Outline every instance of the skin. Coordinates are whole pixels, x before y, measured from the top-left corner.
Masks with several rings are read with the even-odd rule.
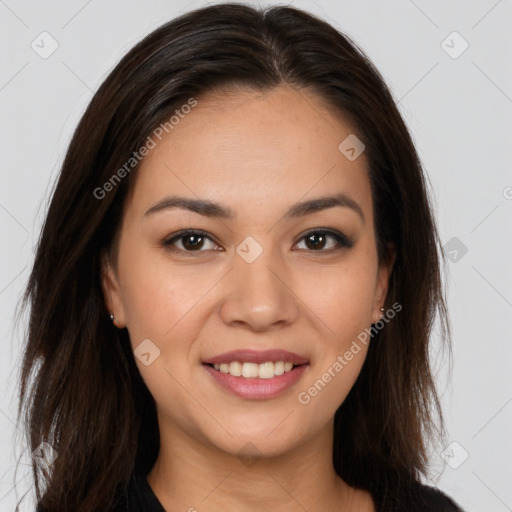
[[[298,393],[309,389],[366,328],[380,319],[392,265],[378,264],[371,197],[365,154],[350,162],[337,147],[353,130],[340,116],[325,108],[314,94],[284,86],[263,93],[251,91],[217,92],[198,98],[198,104],[145,158],[125,207],[116,261],[104,260],[102,283],[107,305],[114,315],[117,327],[127,327],[134,350],[146,338],[159,348],[161,354],[147,367],[136,357],[138,368],[157,404],[161,443],[158,459],[147,479],[165,510],[252,511],[346,510],[374,511],[372,499],[365,491],[353,489],[337,476],[332,465],[333,416],[357,379],[367,351],[365,346],[306,406],[298,402]],[[272,399],[254,400],[240,398],[221,388],[202,366],[203,359],[239,348],[259,350],[280,348],[306,356],[311,364],[300,380],[284,393]],[[173,207],[148,216],[144,212],[169,195],[207,199],[234,210],[234,219],[220,219]],[[297,202],[342,192],[359,204],[365,220],[352,208],[336,206],[288,220],[283,214]],[[320,227],[337,230],[355,241],[352,248],[340,247],[330,235],[316,246],[303,237],[307,230]],[[189,237],[174,241],[175,252],[161,243],[182,229],[201,229],[210,235],[194,250]],[[248,264],[235,250],[248,235],[254,238],[264,251],[254,262]],[[257,459],[253,465],[244,464],[237,452],[250,442]]]

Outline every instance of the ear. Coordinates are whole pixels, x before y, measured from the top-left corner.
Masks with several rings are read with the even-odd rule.
[[[396,259],[396,250],[393,244],[389,244],[387,257],[382,261],[380,262],[377,274],[377,280],[374,298],[374,302],[372,316],[372,323],[375,323],[382,318],[383,314],[380,308],[384,307],[389,285],[389,281],[394,263]]]
[[[107,310],[114,315],[115,327],[122,328],[126,326],[124,304],[122,299],[122,295],[118,277],[109,255],[105,250],[101,256],[101,285]]]

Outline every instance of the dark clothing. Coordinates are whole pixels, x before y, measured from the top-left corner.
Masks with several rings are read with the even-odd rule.
[[[389,497],[385,500],[379,499],[378,496],[372,496],[376,507],[376,512],[465,512],[454,501],[438,489],[433,487],[414,482],[410,484],[408,492],[403,491],[398,496]]]
[[[120,503],[116,507],[113,512],[165,512],[165,510],[152,490],[145,476],[135,471],[132,474],[128,487],[121,497]]]
[[[440,491],[432,487],[419,484],[415,484],[409,493],[401,499],[392,503],[388,500],[384,504],[374,496],[373,498],[375,502],[377,512],[463,512],[461,508],[452,500]],[[166,512],[153,492],[145,476],[134,472],[132,476],[128,487],[121,497],[121,500],[114,512]]]

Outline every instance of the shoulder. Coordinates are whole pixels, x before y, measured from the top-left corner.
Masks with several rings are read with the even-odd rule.
[[[416,497],[418,507],[424,506],[425,511],[429,510],[443,512],[463,512],[459,505],[452,499],[437,488],[425,485],[419,484]],[[417,510],[424,510],[420,508]]]
[[[385,500],[381,507],[377,507],[376,512],[464,512],[462,508],[453,500],[440,490],[434,487],[416,482],[410,485],[392,500]]]
[[[437,488],[417,482],[409,482],[406,485],[402,480],[401,485],[384,486],[373,496],[375,504],[375,512],[464,512],[462,508],[452,499]]]

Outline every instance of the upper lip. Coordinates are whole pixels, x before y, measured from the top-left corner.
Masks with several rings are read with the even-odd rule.
[[[308,364],[309,360],[308,359],[295,353],[279,349],[274,349],[261,351],[246,349],[239,350],[235,350],[220,354],[202,361],[205,364],[215,364],[230,363],[234,361],[246,362],[250,362],[259,364],[267,362],[275,362],[279,361],[290,362],[296,365]]]

